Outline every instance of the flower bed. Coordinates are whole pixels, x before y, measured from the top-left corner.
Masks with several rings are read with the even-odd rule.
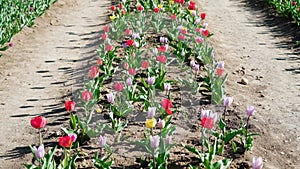
[[[12,41],[12,37],[26,26],[32,27],[34,23],[34,20],[39,16],[43,14],[45,10],[49,8],[51,4],[52,4],[57,0],[2,0],[4,1],[0,1],[0,19],[1,17],[0,24],[0,51],[3,51],[14,45]]]
[[[144,168],[226,168],[237,159],[233,154],[243,154],[253,148],[254,127],[250,127],[249,122],[255,111],[254,106],[248,106],[242,115],[237,115],[237,111],[232,107],[233,97],[225,96],[225,83],[227,76],[223,61],[217,61],[213,54],[213,49],[208,42],[208,38],[213,34],[209,32],[205,13],[198,13],[196,2],[183,0],[167,1],[152,0],[128,1],[124,0],[110,8],[112,12],[110,18],[112,22],[103,28],[102,42],[97,51],[99,58],[88,73],[90,79],[81,93],[78,101],[74,98],[65,102],[65,109],[70,112],[70,122],[68,127],[62,129],[64,133],[58,140],[59,148],[55,147],[46,153],[42,140],[41,131],[48,121],[44,117],[32,118],[31,125],[39,131],[40,142],[38,147],[32,147],[35,163],[26,165],[27,168],[86,168],[90,167],[103,168],[119,167]],[[262,158],[254,158],[252,168],[262,168]],[[241,164],[235,163],[235,166],[251,166],[246,161]]]

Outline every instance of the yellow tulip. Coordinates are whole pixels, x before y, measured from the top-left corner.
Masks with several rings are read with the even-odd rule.
[[[169,4],[173,5],[174,3],[174,1],[172,0],[168,2],[170,3]]]
[[[117,17],[113,15],[111,16],[110,17],[110,18],[112,21],[116,19]]]
[[[151,118],[153,119],[147,119],[145,123],[146,127],[149,128],[154,128],[156,124],[157,123],[155,118]]]
[[[159,9],[162,9],[163,7],[162,3],[161,5],[160,3],[158,6]]]

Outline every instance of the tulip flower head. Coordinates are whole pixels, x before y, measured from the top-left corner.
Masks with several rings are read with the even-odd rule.
[[[154,118],[156,111],[156,107],[148,107],[148,116],[147,117],[151,119]]]
[[[82,100],[84,101],[88,101],[92,99],[93,98],[92,93],[88,91],[84,91],[83,93],[82,91]]]
[[[164,88],[165,92],[168,92],[169,91],[171,87],[170,83],[164,83]]]
[[[76,141],[77,137],[78,136],[74,133],[72,133],[68,135],[71,139],[72,143]]]
[[[106,140],[107,140],[105,136],[104,135],[100,135],[99,138],[99,147],[104,147],[106,144]]]
[[[13,41],[12,43],[11,41],[8,45],[9,47],[13,47],[14,45]]]
[[[71,136],[67,135],[68,136],[59,137],[59,141],[58,142],[60,146],[67,148],[71,147],[72,143],[73,143],[72,140],[73,140]]]
[[[167,58],[165,57],[167,56],[161,55],[157,57],[157,61],[159,61],[161,63],[166,63]]]
[[[155,136],[150,136],[150,146],[155,149],[157,149],[159,146],[160,141],[160,137],[157,135]]]
[[[33,147],[35,155],[38,159],[42,159],[45,155],[45,151],[44,146],[42,143],[37,149],[34,145]]]
[[[201,19],[205,19],[206,17],[206,13],[201,13],[200,15]]]
[[[123,89],[123,84],[119,82],[117,83],[115,83],[114,86],[114,90],[119,91],[117,92],[121,92]]]
[[[150,129],[155,127],[157,122],[155,118],[150,118],[152,119],[146,119],[146,120],[145,124],[147,128],[151,128]]]
[[[89,71],[89,76],[91,79],[95,79],[98,75],[99,74],[99,70],[98,66],[91,66],[90,70]]]
[[[30,122],[32,127],[38,129],[44,128],[45,126],[48,122],[46,118],[42,116],[37,116],[33,118],[32,118]]]
[[[115,95],[113,93],[109,93],[108,95],[107,93],[107,99],[109,103],[113,104],[114,102]]]
[[[247,106],[247,111],[246,109],[247,113],[248,116],[253,116],[255,113],[255,107],[253,106]]]
[[[165,121],[163,119],[159,119],[157,125],[158,123],[158,127],[161,129],[163,129],[165,126]]]
[[[104,32],[109,32],[110,31],[110,27],[108,26],[106,26],[103,28]]]
[[[197,73],[199,70],[200,65],[199,64],[195,64],[194,69]]]
[[[208,110],[202,110],[201,113],[201,123],[202,127],[208,129],[212,129],[214,127],[217,120],[217,113],[214,113]]]
[[[262,169],[263,167],[263,161],[262,157],[258,157],[258,158],[253,157],[252,168],[253,169]]]
[[[202,29],[202,35],[207,37],[208,35],[209,37],[210,32],[206,29]]]
[[[128,72],[130,75],[135,75],[136,73],[136,69],[134,68],[130,68],[129,67]]]
[[[171,107],[172,109],[172,103],[169,99],[165,98],[164,98],[161,103],[162,107],[166,110],[167,114],[170,115],[172,114]]]
[[[142,68],[147,69],[150,65],[148,61],[143,61],[142,64]]]
[[[229,107],[233,102],[233,97],[224,97],[223,101],[223,105],[227,107]]]
[[[172,144],[172,136],[166,136],[165,141],[165,142],[167,145]]]
[[[73,101],[69,100],[65,102],[65,109],[70,112],[75,110],[75,105],[77,104]]]
[[[155,82],[155,77],[148,77],[148,80],[147,81],[149,85],[153,85]]]
[[[103,60],[102,59],[98,59],[97,61],[97,65],[99,65],[99,66],[103,65]]]
[[[132,85],[133,81],[132,83],[132,78],[130,77],[126,79],[126,84],[128,87]]]

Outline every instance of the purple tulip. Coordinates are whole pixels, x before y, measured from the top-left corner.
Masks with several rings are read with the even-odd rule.
[[[217,67],[218,68],[224,68],[224,61],[219,61]]]
[[[108,102],[112,104],[113,102],[114,104],[114,100],[115,96],[113,93],[109,93],[108,95],[107,93],[107,98]]]
[[[223,101],[223,105],[227,107],[228,107],[232,104],[233,100],[233,97],[224,97]]]
[[[155,77],[148,77],[148,83],[149,85],[153,85],[155,82]]]
[[[100,147],[104,147],[106,144],[106,137],[101,135],[99,137],[99,145]]]
[[[12,43],[11,41],[8,45],[10,46],[8,47],[13,47],[14,45],[13,41]]]
[[[262,157],[258,157],[258,158],[253,157],[252,169],[262,169],[263,167],[263,161]]]
[[[194,69],[197,73],[199,70],[199,64],[195,64]]]
[[[172,144],[172,136],[166,136],[165,141],[167,145]]]
[[[148,118],[152,119],[155,115],[156,111],[156,107],[148,107]]]
[[[198,25],[200,23],[201,19],[199,18],[198,17],[195,21],[195,25]]]
[[[155,149],[159,147],[160,139],[161,138],[157,135],[155,136],[150,136],[150,146]]]
[[[203,26],[204,29],[207,29],[208,25],[208,23],[204,22],[202,26]]]
[[[167,92],[170,90],[171,86],[169,83],[164,83],[164,90]]]
[[[249,116],[253,116],[255,112],[255,107],[253,106],[247,106],[247,115]]]
[[[35,155],[38,159],[40,159],[44,157],[45,155],[45,151],[44,146],[42,143],[37,149],[35,146],[33,147]]]
[[[195,67],[195,62],[196,61],[192,60],[190,62],[190,67]]]
[[[126,82],[127,86],[131,86],[132,85],[132,81],[131,77],[130,77],[126,79]]]

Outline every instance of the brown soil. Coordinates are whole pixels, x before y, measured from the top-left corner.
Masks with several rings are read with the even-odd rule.
[[[64,111],[63,102],[74,94],[80,89],[87,78],[88,65],[95,64],[96,52],[99,43],[100,31],[106,19],[105,12],[110,5],[110,1],[92,1],[82,2],[78,0],[58,0],[47,13],[37,20],[35,26],[24,30],[13,39],[16,46],[8,50],[0,60],[0,76],[2,80],[0,87],[0,108],[2,115],[0,122],[5,127],[1,127],[0,145],[1,151],[0,158],[1,164],[0,168],[24,168],[22,164],[31,162],[31,155],[28,145],[37,144],[36,132],[29,124],[30,118],[41,113],[49,120],[45,133],[44,131],[46,147],[56,145],[59,127],[67,125],[69,114]],[[253,156],[260,156],[264,158],[265,168],[299,168],[300,147],[298,143],[300,135],[298,119],[299,105],[299,57],[295,54],[297,49],[291,49],[291,44],[287,44],[289,37],[283,36],[287,34],[288,30],[278,28],[281,22],[276,25],[271,21],[275,17],[268,17],[263,9],[242,1],[217,0],[213,1],[200,2],[201,7],[208,15],[209,28],[215,35],[211,38],[218,60],[224,60],[229,77],[226,87],[227,93],[235,98],[234,109],[230,115],[231,125],[235,125],[239,119],[244,117],[246,105],[254,105],[258,110],[251,122],[252,130],[260,132],[261,136],[255,137],[253,150],[236,156],[231,168],[249,168]],[[184,121],[179,124],[181,117],[177,116],[174,121],[179,125],[176,132],[176,141],[197,146],[198,131],[194,121]],[[183,168],[187,163],[196,161],[178,145],[172,152],[170,168]],[[116,165],[136,168],[136,158],[130,158],[140,156],[140,151],[132,151],[128,154],[120,148],[116,156]],[[127,135],[135,135],[140,132],[132,132],[143,126],[143,119],[125,131]],[[96,141],[92,140],[88,147],[84,146],[82,151],[93,152],[97,151]],[[242,77],[247,78],[249,82],[248,86],[239,83]],[[90,161],[82,160],[80,168],[86,168]],[[189,127],[185,128],[181,124],[190,123]],[[118,146],[125,148],[126,144]]]

